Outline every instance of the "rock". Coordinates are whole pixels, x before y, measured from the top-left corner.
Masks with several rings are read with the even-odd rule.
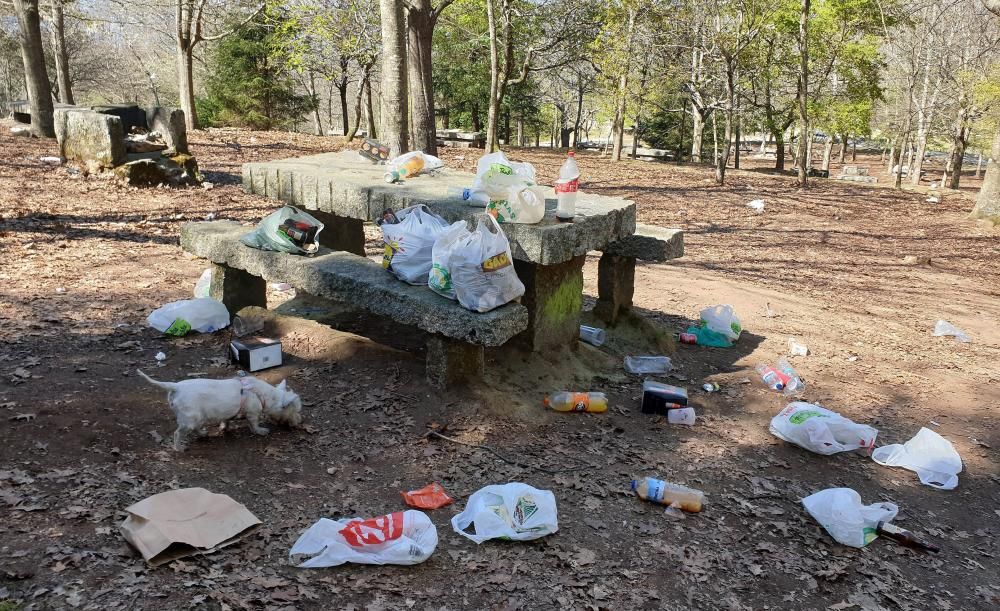
[[[684,232],[680,229],[673,229],[641,224],[637,224],[635,234],[621,239],[605,246],[601,250],[608,254],[648,261],[656,261],[660,262],[683,256],[684,252]]]
[[[929,265],[931,262],[931,258],[928,256],[907,255],[902,262],[906,265]]]
[[[175,186],[201,184],[201,177],[195,158],[189,155],[176,155],[172,157],[161,157],[157,159],[142,159],[126,163],[117,167],[114,171],[117,176],[131,186],[156,186],[162,184],[167,184]]]
[[[153,131],[159,132],[168,148],[176,153],[189,154],[188,144],[186,137],[186,125],[183,110],[169,107],[151,107],[146,112],[146,116],[148,128]]]
[[[31,131],[29,127],[19,126],[14,126],[10,128],[10,132],[12,136],[27,137],[31,137]]]
[[[56,136],[60,146],[61,157],[67,160],[81,163],[92,173],[118,166],[126,161],[123,126],[120,118],[87,110],[65,108],[55,110],[54,117]]]

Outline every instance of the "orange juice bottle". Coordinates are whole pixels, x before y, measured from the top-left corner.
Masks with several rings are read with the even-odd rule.
[[[558,392],[544,399],[544,405],[558,412],[579,412],[602,413],[607,411],[608,403],[606,395],[600,392],[578,393],[565,391]]]
[[[418,154],[407,159],[401,164],[394,166],[384,174],[384,178],[387,183],[393,183],[406,178],[411,177],[419,173],[423,168],[425,164],[422,156]]]
[[[649,477],[645,477],[638,480],[632,480],[631,485],[632,490],[642,499],[669,506],[679,506],[683,511],[695,513],[701,511],[704,500],[704,492],[681,485]]]

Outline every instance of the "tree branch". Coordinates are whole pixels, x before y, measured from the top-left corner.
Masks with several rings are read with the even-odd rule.
[[[200,22],[199,25],[199,33],[196,39],[196,42],[211,41],[218,40],[232,34],[236,31],[245,26],[258,16],[265,8],[267,4],[261,4],[255,11],[240,23],[227,30],[215,35],[207,36],[202,36],[200,33]]]

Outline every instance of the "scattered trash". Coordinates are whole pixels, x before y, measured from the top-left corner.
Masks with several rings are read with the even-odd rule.
[[[703,390],[708,393],[716,392],[720,390],[720,385],[717,383],[711,382],[713,383],[706,383],[701,386]]]
[[[770,389],[784,393],[786,395],[792,395],[804,392],[805,384],[797,373],[787,360],[783,357],[778,359],[773,367],[769,362],[763,362],[757,365],[756,370],[764,384]]]
[[[57,287],[54,291],[58,294],[64,294],[68,291],[63,287]]]
[[[683,332],[678,334],[678,341],[683,344],[696,345],[698,344],[698,335],[694,333]]]
[[[674,483],[668,482],[650,477],[645,477],[638,480],[631,480],[631,488],[639,498],[653,502],[677,508],[690,513],[697,513],[702,510],[704,502],[704,495],[702,491]]]
[[[665,373],[673,369],[671,358],[663,356],[626,356],[624,359],[624,366],[626,371],[633,374],[660,374]]]
[[[484,208],[488,206],[490,202],[490,196],[483,191],[474,189],[467,187],[449,187],[447,190],[447,197],[461,199],[469,203],[469,205]]]
[[[382,266],[402,281],[415,285],[426,285],[432,266],[432,251],[436,240],[449,225],[443,218],[431,212],[426,205],[415,205],[396,212],[397,223],[383,223],[381,227],[385,246]]]
[[[763,213],[765,208],[765,201],[760,199],[756,200],[752,200],[745,205],[753,210],[758,213]]]
[[[203,190],[209,190],[213,189],[215,185],[212,182],[204,181],[201,186],[202,186]],[[211,213],[207,216],[211,216],[213,218],[215,217],[214,213]],[[207,219],[210,220],[212,219]]]
[[[233,361],[246,371],[254,372],[282,365],[282,345],[280,340],[258,337],[234,340],[230,344],[230,353]]]
[[[54,164],[58,165],[62,163],[62,158],[53,156],[43,156],[39,158],[39,162]]]
[[[401,493],[406,504],[412,507],[423,509],[437,509],[448,505],[452,503],[453,499],[446,493],[441,484],[434,482],[422,488]]]
[[[956,342],[966,343],[967,342],[971,342],[971,338],[963,331],[945,320],[938,320],[935,325],[932,335],[937,337],[940,336],[954,336]]]
[[[194,287],[193,294],[195,298],[206,298],[210,296],[210,291],[213,273],[211,268],[206,268],[197,281]]]
[[[535,170],[531,163],[523,162],[511,162],[502,151],[481,156],[477,163],[477,172],[472,188],[473,192],[480,191],[486,193],[491,200],[502,200],[506,198],[511,187],[532,186],[536,184],[535,177]]]
[[[426,561],[435,550],[438,542],[437,530],[427,515],[420,511],[409,510],[368,519],[358,518],[335,520],[322,518],[305,531],[297,540],[289,552],[289,556],[299,555],[312,556],[297,566],[301,568],[320,568],[337,566],[350,562],[361,564],[376,564],[414,565]]]
[[[494,199],[489,202],[486,207],[488,213],[502,223],[533,224],[540,222],[545,215],[545,193],[540,187],[524,185],[510,187],[505,198],[500,200]]]
[[[687,516],[685,512],[676,507],[669,506],[664,509],[664,516],[668,519],[674,521],[684,520]]]
[[[937,204],[940,202],[940,198],[936,196],[931,196],[926,199],[927,204],[928,203],[933,204]]]
[[[582,325],[580,327],[580,339],[592,345],[599,347],[605,343],[606,339],[606,333],[604,329]]]
[[[422,172],[429,172],[443,167],[444,163],[437,157],[426,154],[421,151],[412,151],[399,156],[388,162],[389,169],[384,174],[384,181],[390,184],[414,177]]]
[[[241,243],[257,249],[295,254],[313,254],[319,250],[318,236],[325,226],[319,220],[293,206],[287,205],[261,220],[254,230],[241,237]]]
[[[647,380],[643,385],[641,412],[647,414],[668,415],[669,410],[687,407],[688,399],[688,394],[685,389],[653,381]]]
[[[765,318],[773,318],[777,316],[776,311],[771,308],[769,302],[765,302]]]
[[[387,146],[383,145],[372,139],[365,139],[358,154],[375,163],[382,163],[388,161],[390,150]]]
[[[199,299],[175,301],[164,305],[150,313],[146,322],[155,329],[168,335],[183,336],[192,330],[204,333],[210,333],[226,327],[231,323],[228,310],[221,302],[211,298],[199,298]]]
[[[584,392],[578,393],[562,391],[545,398],[543,404],[554,411],[561,412],[578,412],[601,413],[606,412],[608,408],[608,401],[606,395],[600,392]]]
[[[717,305],[701,310],[699,326],[690,326],[685,333],[696,336],[696,344],[715,347],[730,347],[738,340],[742,331],[742,326],[731,305]]]
[[[457,221],[446,228],[439,234],[432,247],[431,254],[431,267],[428,277],[428,286],[435,292],[445,297],[453,300],[457,300],[451,273],[451,260],[454,250],[461,241],[468,238],[470,234],[465,221]]]
[[[838,542],[844,545],[859,548],[866,546],[878,536],[876,530],[879,523],[891,521],[898,513],[898,507],[894,504],[886,502],[863,506],[860,495],[851,488],[830,488],[818,492],[802,499],[802,503],[810,515]]]
[[[555,497],[551,491],[537,489],[526,484],[514,482],[502,485],[489,485],[477,491],[470,497],[465,510],[453,518],[451,523],[455,532],[479,544],[487,540],[497,538],[519,541],[533,540],[558,531],[558,515]],[[465,531],[472,526],[473,533]]]
[[[825,455],[860,449],[870,452],[873,447],[878,431],[872,427],[856,423],[834,412],[813,404],[802,402],[792,402],[771,419],[769,430],[772,434],[785,441],[797,445],[813,452]]]
[[[877,534],[893,540],[904,547],[908,547],[922,551],[929,551],[935,553],[939,552],[940,548],[935,545],[928,543],[917,538],[912,532],[898,527],[886,521],[880,521],[875,528]]]
[[[472,311],[487,312],[504,305],[522,296],[526,290],[515,271],[509,241],[495,219],[489,215],[479,215],[476,229],[461,239],[452,247],[448,260],[448,266],[457,299],[462,306]]]
[[[904,265],[931,265],[931,257],[927,256],[908,255],[904,257],[903,262]]]
[[[272,289],[279,292],[285,292],[289,291],[293,289],[292,285],[285,283],[273,283],[271,286]]]
[[[553,186],[557,196],[557,203],[556,218],[562,222],[572,222],[575,216],[575,209],[578,193],[580,173],[575,157],[575,152],[571,150],[567,155],[567,159],[561,167],[559,173],[559,177]]]
[[[214,494],[202,488],[184,488],[156,494],[126,508],[128,516],[120,526],[120,530],[125,539],[138,550],[150,566],[158,566],[176,559],[197,554],[207,554],[236,542],[261,523],[245,506],[222,494]]]
[[[669,409],[667,412],[667,419],[670,424],[693,426],[696,421],[696,414],[694,408],[688,407],[684,408],[679,408]]]
[[[166,354],[161,351],[160,350],[154,357],[156,361],[161,362],[165,361],[167,357]]]
[[[790,356],[807,356],[809,353],[809,349],[807,345],[800,343],[793,337],[789,337],[787,343]]]
[[[881,465],[893,467],[902,467],[917,473],[920,480],[925,485],[944,490],[954,489],[958,484],[958,475],[963,469],[961,457],[950,442],[932,430],[922,427],[915,437],[903,444],[894,444],[881,447],[872,452],[872,459]]]
[[[26,127],[16,126],[10,127],[10,132],[12,136],[30,137],[31,133],[30,128]]]

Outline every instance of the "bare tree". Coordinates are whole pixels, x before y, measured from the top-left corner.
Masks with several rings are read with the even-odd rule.
[[[409,150],[408,102],[407,87],[406,35],[403,0],[379,0],[382,33],[382,83],[381,87],[382,101],[382,129],[380,130],[382,143],[389,147],[391,156],[397,156]]]
[[[19,27],[19,40],[31,113],[32,132],[38,137],[54,137],[53,101],[43,53],[38,0],[13,0],[14,7]]]
[[[64,8],[65,0],[50,0],[50,12],[52,47],[56,68],[59,98],[62,103],[69,104],[75,104],[72,88],[69,61],[65,38],[65,21]]]

